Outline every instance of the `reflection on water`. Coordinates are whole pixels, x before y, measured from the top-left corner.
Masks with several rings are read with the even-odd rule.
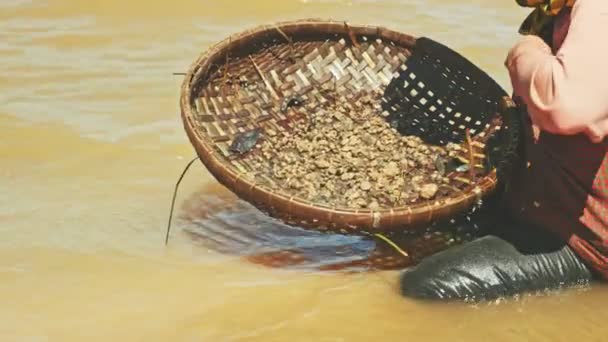
[[[464,224],[479,215],[463,215],[452,222],[440,222],[419,231],[388,235],[389,239],[395,243],[409,255],[406,257],[382,240],[370,236],[350,235],[318,232],[288,225],[265,215],[251,205],[226,192],[213,193],[207,189],[195,193],[185,202],[181,225],[185,231],[203,246],[217,252],[241,256],[247,261],[273,267],[315,270],[367,271],[374,270],[396,270],[413,265],[425,256],[437,252],[457,243],[468,241],[482,234],[476,225]]]
[[[169,246],[164,245],[166,222],[174,182],[187,160],[194,155],[179,118],[178,96],[182,78],[172,73],[185,71],[203,50],[232,33],[257,25],[290,19],[323,18],[382,25],[414,35],[426,35],[463,53],[508,89],[509,83],[503,64],[507,50],[517,37],[516,29],[528,11],[517,8],[513,1],[391,0],[307,0],[155,1],[1,0],[0,5],[0,229],[0,341],[364,341],[382,340],[445,341],[603,341],[606,331],[608,290],[598,283],[585,290],[478,305],[437,305],[406,300],[398,294],[398,272],[404,259],[382,241],[359,237],[317,234],[285,226],[265,217],[221,188],[199,164],[183,181],[177,206],[182,219],[176,222]],[[394,238],[413,256],[418,253],[409,239]],[[391,255],[396,263],[382,270]],[[368,265],[376,253],[383,258]],[[322,272],[328,268],[346,272]]]
[[[325,234],[288,226],[270,218],[244,202],[225,196],[198,193],[188,202],[184,220],[186,224],[184,229],[199,241],[202,246],[223,253],[242,256],[251,261],[277,267],[292,266],[316,269],[336,263],[359,261],[366,258],[375,249],[375,242],[371,239],[359,236],[349,236],[334,234]]]

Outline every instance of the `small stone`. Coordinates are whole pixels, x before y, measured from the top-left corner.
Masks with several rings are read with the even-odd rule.
[[[360,208],[365,208],[365,207],[367,204],[366,200],[362,198],[357,198],[359,199],[355,200],[355,205]]]
[[[354,167],[359,168],[364,166],[364,163],[363,159],[359,158],[355,158],[350,161]]]
[[[328,189],[324,189],[319,192],[319,196],[324,199],[330,199],[332,195],[331,191],[327,190]]]
[[[379,173],[375,171],[371,171],[370,173],[369,171],[369,175],[370,179],[376,181],[380,176],[380,174]]]
[[[324,160],[316,160],[315,163],[316,166],[321,169],[326,169],[330,167],[331,165],[328,161]]]
[[[362,139],[363,143],[365,143],[367,145],[373,145],[373,144],[375,140],[372,135],[368,134],[365,134]]]
[[[360,188],[365,191],[367,191],[371,189],[372,185],[370,182],[365,181],[361,183]]]
[[[446,168],[446,161],[442,156],[438,155],[437,156],[434,161],[434,165],[435,167],[441,175],[445,174]]]
[[[407,140],[407,145],[410,147],[417,147],[419,145],[418,142],[412,139],[408,139],[410,140]]]
[[[350,200],[353,200],[359,198],[361,194],[360,193],[358,190],[352,189],[348,189],[350,190],[347,190],[344,196],[345,197]]]
[[[310,143],[303,141],[298,141],[297,143],[296,141],[296,146],[297,150],[301,153],[310,151],[312,147]]]
[[[380,206],[378,202],[377,201],[373,201],[368,204],[368,208],[372,210],[376,210],[379,209]]]
[[[411,178],[411,183],[414,184],[418,184],[422,182],[424,178],[423,176],[418,175]]]
[[[390,182],[387,178],[383,177],[381,177],[378,179],[378,183],[375,185],[378,187],[385,188],[389,187]]]
[[[353,173],[347,172],[348,173],[343,173],[340,177],[341,180],[344,181],[350,180],[354,178],[355,175]]]
[[[294,189],[300,189],[304,186],[303,185],[300,181],[296,180],[291,180],[293,181],[289,182],[290,186]]]
[[[438,191],[439,187],[435,184],[434,183],[430,183],[428,184],[424,184],[420,189],[420,196],[425,199],[431,199],[435,196]]]
[[[399,174],[400,171],[397,163],[393,162],[389,162],[383,169],[383,174],[390,177],[390,176],[394,176],[398,174]]]
[[[309,181],[314,182],[318,181],[319,177],[319,174],[315,172],[311,173],[310,173],[304,176],[304,180],[305,179]]]

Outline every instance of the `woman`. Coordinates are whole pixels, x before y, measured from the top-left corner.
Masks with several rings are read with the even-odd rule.
[[[594,278],[608,279],[608,162],[607,158],[608,110],[608,46],[605,42],[608,36],[608,0],[517,0],[519,5],[537,7],[520,28],[521,38],[509,52],[505,64],[511,78],[514,99],[528,114],[524,164],[512,177],[508,191],[500,195],[495,207],[504,217],[492,216],[485,228],[493,233],[468,244],[455,247],[430,257],[403,273],[401,280],[402,293],[406,296],[421,298],[456,298],[487,299],[586,283]]]

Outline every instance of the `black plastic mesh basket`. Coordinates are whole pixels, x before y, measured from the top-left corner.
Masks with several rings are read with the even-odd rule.
[[[488,168],[496,167],[499,180],[503,182],[507,173],[517,162],[517,157],[521,151],[522,116],[519,110],[502,87],[486,73],[455,51],[429,38],[423,37],[417,39],[411,54],[397,77],[393,78],[385,91],[383,101],[383,109],[390,113],[386,120],[403,135],[414,135],[431,144],[444,145],[448,143],[463,143],[468,128],[471,135],[475,135],[483,131],[496,120],[500,120],[500,130],[496,132],[488,139],[486,151],[486,164]]]

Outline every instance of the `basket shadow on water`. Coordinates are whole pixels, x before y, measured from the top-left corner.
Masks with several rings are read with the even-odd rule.
[[[218,253],[242,258],[251,263],[273,268],[326,271],[356,272],[382,270],[396,270],[411,266],[427,256],[453,245],[468,241],[483,234],[476,226],[464,224],[468,219],[463,216],[453,221],[442,224],[441,229],[430,226],[421,232],[413,233],[403,232],[390,235],[390,239],[408,253],[409,257],[405,257],[383,241],[366,236],[359,235],[319,232],[287,225],[262,213],[253,206],[228,192],[206,188],[194,193],[185,201],[179,220],[186,234],[203,247]]]
[[[507,95],[489,76],[455,52],[429,39],[414,37],[376,26],[349,26],[342,22],[303,20],[259,27],[230,37],[203,53],[189,71],[182,87],[181,105],[184,127],[201,160],[215,178],[239,197],[265,213],[287,224],[305,229],[343,234],[405,231],[425,228],[431,224],[465,212],[474,206],[479,199],[492,193],[497,185],[497,161],[505,160],[505,151],[497,150],[516,134],[504,116],[513,105],[508,101],[502,102]],[[381,94],[382,100],[371,104],[374,108],[382,107],[389,123],[402,134],[418,136],[428,143],[443,145],[448,142],[463,144],[459,158],[470,164],[467,173],[453,171],[449,175],[454,191],[440,198],[410,205],[375,209],[330,206],[324,203],[317,203],[295,196],[277,180],[261,172],[259,164],[248,162],[243,156],[259,153],[254,141],[237,139],[245,134],[263,140],[268,131],[288,133],[307,122],[309,115],[333,100],[328,94],[338,96],[355,105],[364,106],[370,95]],[[491,148],[489,139],[496,137],[498,141]],[[245,154],[235,153],[235,146]]]

